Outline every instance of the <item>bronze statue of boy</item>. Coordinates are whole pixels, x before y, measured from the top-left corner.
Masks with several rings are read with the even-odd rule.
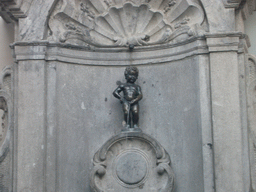
[[[126,128],[134,128],[138,128],[139,112],[139,105],[138,103],[142,98],[143,97],[141,89],[139,85],[134,84],[138,77],[139,71],[136,67],[130,66],[125,69],[124,75],[127,82],[120,85],[117,88],[113,93],[113,94],[116,98],[120,100],[123,105],[124,116],[124,120],[126,124]],[[123,96],[119,94],[123,91]],[[133,123],[133,127],[132,126]]]

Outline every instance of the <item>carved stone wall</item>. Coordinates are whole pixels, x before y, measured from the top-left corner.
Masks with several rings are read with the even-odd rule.
[[[245,64],[249,40],[243,32],[243,21],[248,10],[252,11],[255,1],[225,0],[68,0],[26,0],[22,1],[1,1],[4,15],[10,6],[9,2],[17,3],[27,18],[12,18],[16,24],[16,41],[11,46],[14,58],[12,85],[14,89],[10,88],[10,76],[6,76],[0,92],[0,106],[6,114],[8,125],[1,128],[2,136],[0,154],[3,159],[0,170],[5,176],[0,178],[2,190],[25,191],[69,191],[80,192],[121,190],[156,191],[191,192],[254,191],[254,134],[248,140],[248,131],[253,134],[254,118],[249,111],[254,109],[253,99],[248,96],[254,94],[253,87],[249,86],[250,76]],[[112,95],[118,80],[125,81],[123,74],[125,67],[130,65],[139,67],[140,76],[137,82],[143,89],[144,98],[140,103],[140,127],[147,136],[158,143],[165,158],[158,158],[154,145],[146,140],[141,141],[141,135],[126,141],[122,136],[108,149],[106,159],[98,157],[108,140],[115,135],[119,135],[123,116],[120,104]],[[139,174],[134,178],[129,176],[133,171],[124,171],[122,162],[131,163],[127,159],[138,162],[142,169],[132,168]],[[8,89],[13,93],[14,109],[14,117],[12,122],[11,104]],[[253,66],[254,59],[250,59],[248,66]],[[14,122],[14,130],[9,129]],[[250,143],[251,156],[247,144]],[[8,17],[14,12],[8,11]],[[174,187],[173,182],[173,172],[175,176]],[[164,160],[163,164],[157,160]],[[248,110],[245,103],[249,104]]]

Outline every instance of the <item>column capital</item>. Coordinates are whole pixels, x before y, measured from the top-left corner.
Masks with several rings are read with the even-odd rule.
[[[206,39],[206,42],[209,49],[209,52],[223,52],[230,51],[243,52],[243,49],[250,46],[250,43],[248,38],[247,35],[244,34],[240,32],[230,32],[222,33],[224,32],[220,33],[208,33],[205,35]]]

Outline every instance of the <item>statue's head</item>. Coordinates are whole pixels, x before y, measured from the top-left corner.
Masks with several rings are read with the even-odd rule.
[[[128,82],[133,83],[137,80],[139,73],[139,72],[138,68],[133,66],[128,66],[130,67],[126,67],[124,74],[127,81]]]

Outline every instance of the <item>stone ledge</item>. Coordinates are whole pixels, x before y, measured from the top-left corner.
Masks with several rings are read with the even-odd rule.
[[[225,33],[219,32],[221,33],[209,33],[205,35],[208,48],[209,48],[209,52],[215,52],[232,51],[241,52],[243,49],[240,48],[250,46],[249,38],[244,34],[240,32],[229,32]]]
[[[10,46],[14,51],[14,56],[16,61],[27,60],[35,60],[58,61],[67,63],[87,65],[110,66],[135,65],[147,65],[163,63],[183,59],[191,56],[205,54],[212,52],[234,51],[239,53],[246,52],[246,48],[250,45],[248,37],[245,34],[237,32],[231,32],[227,33],[209,33],[205,34],[205,37],[195,37],[185,41],[172,44],[163,44],[151,46],[137,47],[132,51],[125,47],[112,48],[106,47],[98,48],[100,47],[86,46],[79,46],[67,44],[45,41],[16,42]]]
[[[89,46],[87,47],[77,46],[57,43],[53,43],[46,41],[20,42],[16,42],[10,46],[14,51],[14,57],[16,61],[27,60],[38,60],[55,61],[59,61],[67,63],[87,65],[109,66],[134,65],[147,65],[163,63],[171,61],[178,60],[195,55],[206,54],[208,53],[207,45],[206,44],[205,39],[200,37],[201,38],[194,38],[189,41],[179,43],[171,45],[162,45],[147,47],[139,47],[135,48],[132,52],[127,49],[123,47],[117,48],[98,48]]]

